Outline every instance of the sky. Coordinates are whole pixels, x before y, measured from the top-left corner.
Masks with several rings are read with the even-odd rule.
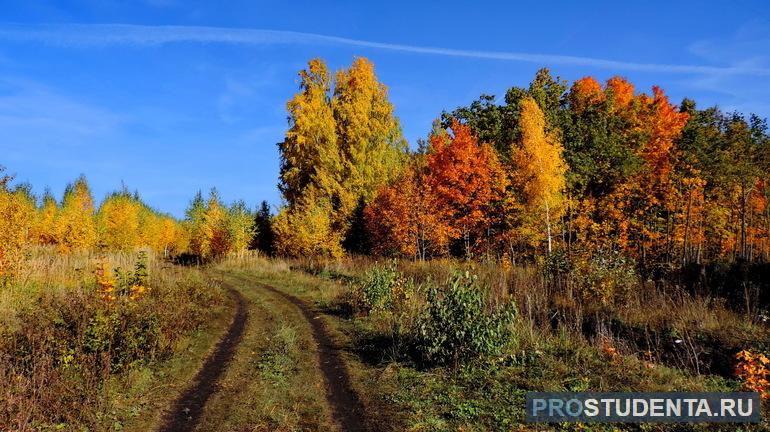
[[[215,187],[226,202],[242,199],[253,208],[263,199],[279,207],[277,145],[287,129],[285,103],[298,89],[297,73],[311,57],[324,57],[332,71],[348,66],[357,55],[373,60],[379,79],[387,85],[406,138],[413,145],[430,131],[431,121],[443,112],[471,102],[484,92],[503,98],[506,88],[528,85],[538,68],[545,67],[569,82],[587,75],[603,80],[615,75],[625,76],[642,92],[659,84],[676,104],[684,97],[694,98],[700,107],[712,106],[770,117],[770,7],[765,0],[720,2],[684,1],[565,1],[473,2],[261,1],[101,0],[23,2],[0,0],[0,164],[40,194],[47,188],[60,197],[67,183],[85,174],[97,200],[124,186],[139,193],[154,208],[181,217],[194,192]]]

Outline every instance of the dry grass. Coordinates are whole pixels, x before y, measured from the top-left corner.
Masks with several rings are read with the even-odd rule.
[[[735,391],[742,385],[732,377],[732,349],[755,346],[770,340],[766,327],[754,318],[729,309],[722,300],[689,295],[675,288],[642,284],[636,279],[625,280],[624,296],[606,304],[586,298],[574,284],[550,281],[535,267],[502,268],[492,263],[476,263],[447,260],[423,262],[401,261],[396,264],[402,277],[409,282],[397,284],[398,290],[406,290],[409,295],[401,298],[385,309],[372,311],[344,308],[345,304],[354,303],[361,281],[373,265],[390,265],[390,261],[362,257],[334,260],[305,258],[288,261],[252,256],[223,262],[220,268],[270,276],[286,289],[316,303],[329,313],[324,317],[350,347],[348,364],[357,380],[356,388],[372,408],[370,414],[396,430],[505,430],[523,422],[523,400],[526,390],[553,391]],[[425,288],[430,284],[442,285],[457,271],[474,273],[488,294],[490,309],[512,299],[520,312],[513,326],[514,339],[502,355],[472,362],[459,368],[433,368],[425,370],[410,360],[407,336],[411,324],[425,306]]]
[[[0,430],[109,430],[129,422],[143,412],[141,395],[131,401],[132,383],[153,381],[154,368],[190,345],[187,337],[223,311],[224,297],[218,288],[209,284],[197,270],[177,267],[150,254],[147,261],[149,291],[139,299],[123,297],[109,303],[99,296],[94,274],[98,260],[106,262],[108,268],[133,269],[137,254],[83,254],[60,255],[45,249],[36,249],[25,264],[23,271],[15,282],[0,289],[0,401]],[[124,392],[114,393],[114,385],[126,386]]]
[[[403,260],[398,262],[398,270],[418,288],[429,283],[444,283],[455,271],[469,272],[478,276],[482,286],[486,287],[491,309],[506,301],[514,301],[518,309],[517,331],[535,344],[552,337],[565,337],[599,349],[608,340],[622,353],[684,369],[695,374],[713,373],[731,377],[735,353],[745,348],[763,351],[770,349],[770,331],[759,315],[746,314],[729,308],[723,300],[711,297],[692,295],[675,286],[662,284],[643,283],[635,276],[616,281],[616,289],[621,293],[608,302],[602,302],[581,292],[579,283],[568,278],[579,278],[585,275],[573,274],[555,282],[547,278],[535,266],[518,266],[506,269],[498,264],[442,259],[422,262]],[[389,262],[364,256],[338,260],[307,258],[289,261],[289,267],[315,275],[338,280],[349,287],[372,266]],[[416,294],[411,301],[418,303],[424,299]],[[273,266],[285,266],[279,261],[271,261]],[[412,304],[410,309],[418,310],[421,306]]]

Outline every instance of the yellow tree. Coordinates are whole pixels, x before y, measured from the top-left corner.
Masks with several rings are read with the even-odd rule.
[[[64,252],[87,249],[95,245],[96,241],[96,229],[93,216],[94,212],[94,201],[85,177],[81,176],[72,184],[68,185],[65,191],[61,209],[56,219],[56,230],[60,248]]]
[[[137,205],[137,213],[139,222],[138,235],[138,246],[148,247],[157,252],[161,252],[162,250],[158,243],[161,229],[161,215],[156,211],[141,201],[137,197],[135,201]]]
[[[246,251],[252,240],[255,234],[255,220],[254,216],[248,209],[246,205],[243,201],[237,201],[228,208],[227,213],[227,234],[229,239],[230,251],[240,254]]]
[[[21,269],[27,249],[32,239],[31,237],[36,211],[34,199],[27,188],[21,187],[11,191],[7,190],[4,185],[0,184],[0,234],[0,285],[17,275]]]
[[[341,246],[342,238],[339,232],[334,230],[330,221],[331,207],[328,202],[321,201],[319,202],[299,202],[295,206],[283,208],[275,218],[273,225],[276,236],[276,250],[278,254],[290,256],[305,256],[314,255],[340,257],[343,253]]]
[[[281,157],[280,178],[279,187],[288,204],[292,206],[310,196],[334,200],[344,190],[339,181],[342,171],[342,164],[338,150],[336,128],[330,100],[331,78],[326,65],[321,59],[312,59],[308,64],[308,68],[300,71],[300,91],[286,104],[289,115],[289,129],[283,142],[278,144]]]
[[[191,253],[203,257],[207,252],[206,238],[204,234],[204,220],[206,208],[206,204],[203,198],[201,191],[198,191],[188,207],[186,211],[186,217],[184,223],[186,229],[188,241],[188,248]]]
[[[281,221],[292,219],[305,226],[328,225],[329,238],[342,241],[350,229],[359,203],[368,204],[379,188],[397,176],[406,147],[398,121],[393,115],[393,107],[387,99],[387,88],[377,81],[372,64],[366,59],[360,58],[355,60],[351,68],[337,73],[335,90],[331,88],[331,78],[324,62],[319,59],[312,59],[306,69],[300,72],[300,91],[286,104],[289,115],[289,129],[283,142],[279,143],[281,158],[281,177],[279,186],[287,203],[287,209],[278,216]],[[306,243],[292,248],[287,243],[291,239],[303,242],[315,236],[294,235],[286,230],[288,237],[281,241],[283,251],[308,250]],[[318,247],[328,254],[337,254],[342,245],[332,247],[325,241]],[[301,215],[305,211],[310,211],[310,215]]]
[[[140,206],[126,190],[114,193],[107,197],[102,203],[96,216],[96,222],[100,245],[110,250],[125,251],[130,251],[140,244],[139,229],[140,225],[139,214]]]
[[[154,247],[156,251],[161,252],[167,257],[172,253],[181,251],[186,248],[184,235],[179,222],[170,216],[162,216],[160,217],[158,238]]]
[[[35,241],[41,245],[52,245],[58,242],[56,234],[56,227],[55,223],[58,211],[58,205],[54,197],[49,190],[46,190],[42,200],[42,204],[37,213],[35,225]]]
[[[339,71],[336,76],[336,84],[332,104],[339,146],[344,165],[343,181],[346,193],[342,195],[340,204],[344,217],[349,217],[360,198],[367,204],[381,187],[397,177],[405,158],[406,142],[403,137],[398,119],[394,115],[394,109],[388,98],[387,87],[378,81],[372,63],[365,58],[360,57],[355,59],[350,69]]]
[[[190,235],[189,243],[191,252],[204,258],[216,257],[226,254],[229,249],[226,221],[226,213],[215,189],[212,189],[206,202],[199,191],[188,208],[186,222]]]
[[[220,200],[216,189],[211,190],[204,214],[203,233],[205,238],[204,243],[206,246],[204,256],[211,257],[217,257],[226,255],[230,249],[229,238],[227,228],[227,212]]]
[[[563,194],[565,186],[565,175],[567,166],[563,159],[562,154],[563,149],[558,136],[553,133],[546,133],[544,115],[534,99],[527,97],[520,102],[520,116],[521,138],[520,145],[512,150],[512,158],[515,168],[513,177],[516,184],[520,186],[523,197],[525,211],[532,215],[534,220],[541,221],[536,224],[544,227],[548,253],[552,253],[552,221],[558,219],[563,211]]]

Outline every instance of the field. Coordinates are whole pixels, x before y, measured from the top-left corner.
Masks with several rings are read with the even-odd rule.
[[[727,309],[721,302],[648,287],[621,310],[597,310],[567,297],[569,293],[548,290],[546,280],[532,268],[511,268],[446,260],[441,262],[377,261],[367,258],[339,260],[280,260],[247,253],[201,267],[180,266],[149,254],[144,296],[105,300],[97,277],[99,267],[133,269],[142,258],[137,254],[62,257],[47,250],[37,250],[24,285],[3,292],[3,408],[0,426],[12,430],[198,430],[329,430],[340,425],[341,430],[424,431],[523,430],[523,399],[525,391],[739,391],[748,384],[733,374],[739,350],[767,350],[768,327]],[[452,345],[430,345],[437,335],[453,331],[510,303],[516,308],[504,323],[505,337],[486,336],[492,349],[480,357],[477,340],[456,338]],[[456,281],[469,280],[483,295],[479,310],[451,310],[466,321],[438,322],[438,315],[425,314],[432,307],[462,308],[464,303],[450,304],[430,295],[432,287],[451,293],[464,285]],[[222,343],[240,321],[241,327],[224,357],[217,357]],[[531,427],[535,430],[571,429],[574,425]],[[735,430],[704,425],[686,427],[695,430]],[[419,329],[432,322],[433,333],[426,339]],[[213,376],[211,383],[192,378],[196,373]],[[590,430],[638,429],[621,425]],[[659,425],[653,430],[684,430]],[[755,425],[744,430],[760,430],[768,425]],[[178,405],[187,393],[187,406]]]

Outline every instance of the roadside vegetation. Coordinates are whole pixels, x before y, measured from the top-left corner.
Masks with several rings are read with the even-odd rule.
[[[0,430],[120,430],[124,424],[155,416],[185,383],[210,345],[218,336],[218,327],[228,316],[222,291],[196,270],[175,267],[149,253],[76,254],[58,255],[46,249],[34,249],[25,264],[27,270],[25,279],[3,286],[0,298],[0,370]]]
[[[384,430],[473,431],[530,429],[524,426],[524,395],[528,391],[753,391],[762,361],[742,359],[743,346],[762,347],[769,339],[767,328],[706,299],[660,297],[655,304],[662,309],[650,315],[645,304],[630,302],[622,313],[594,310],[584,314],[561,302],[548,300],[558,293],[544,291],[548,278],[533,269],[502,270],[497,266],[445,260],[420,263],[409,261],[376,261],[366,258],[342,260],[269,260],[261,257],[227,260],[219,268],[271,284],[315,304],[345,350],[347,361],[372,420]],[[654,430],[734,430],[734,426],[658,426]],[[638,430],[636,426],[618,425],[605,427],[592,425],[591,430]],[[531,426],[532,430],[572,430],[574,425]],[[625,325],[642,332],[647,338],[617,330]],[[735,370],[752,371],[750,379]],[[744,429],[763,430],[765,424]]]

